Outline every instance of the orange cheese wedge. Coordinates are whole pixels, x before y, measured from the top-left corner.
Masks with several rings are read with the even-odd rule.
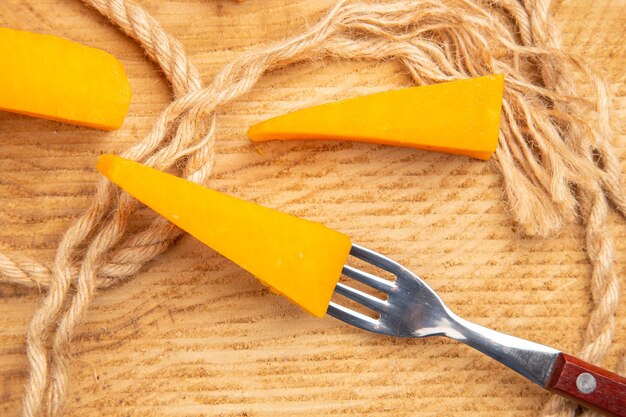
[[[485,160],[490,158],[497,148],[504,83],[504,75],[492,75],[481,77],[379,93],[321,105],[297,111],[273,118],[253,126],[246,132],[253,141],[301,139],[343,140],[385,144],[465,155]]]
[[[317,317],[323,318],[351,247],[350,239],[345,235],[319,224],[251,203],[204,187],[177,177],[113,155],[103,155],[96,166],[100,172],[142,202],[188,233],[253,274],[264,283]]]
[[[115,57],[101,50],[85,46],[59,37],[32,33],[5,28],[0,28],[0,110],[6,111],[107,130],[115,129],[121,126],[130,104],[131,92],[129,83],[122,65]]]

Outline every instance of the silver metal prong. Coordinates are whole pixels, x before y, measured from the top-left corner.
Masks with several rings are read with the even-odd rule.
[[[380,268],[397,276],[406,269],[399,263],[377,252],[354,243],[350,251],[350,255],[365,261]]]
[[[366,307],[378,312],[382,312],[386,310],[388,306],[387,302],[380,299],[376,297],[361,291],[353,288],[341,283],[337,283],[335,289],[335,293],[339,294],[356,302]]]
[[[327,310],[327,314],[328,314],[346,323],[371,332],[381,333],[380,329],[381,327],[379,320],[370,317],[342,306],[331,301]]]
[[[391,281],[384,279],[364,271],[358,269],[348,265],[344,265],[342,272],[342,274],[348,277],[356,280],[377,290],[384,292],[390,292],[396,288],[395,284]]]

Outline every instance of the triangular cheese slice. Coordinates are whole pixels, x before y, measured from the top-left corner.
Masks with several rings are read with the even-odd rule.
[[[416,148],[471,156],[480,159],[489,159],[497,148],[504,83],[504,75],[492,75],[425,86],[414,87],[379,93],[307,108],[270,119],[253,126],[248,131],[248,136],[254,141],[299,139],[342,140],[358,141]]]
[[[121,126],[128,110],[131,99],[130,85],[123,66],[115,57],[106,52],[51,35],[33,33],[0,27],[0,110],[17,113],[106,130],[116,129]]]
[[[309,221],[227,195],[129,160],[111,155],[103,155],[96,164],[99,171],[126,191],[182,229],[254,275],[267,285],[319,318],[324,316],[351,247],[350,239],[345,235],[314,222]]]

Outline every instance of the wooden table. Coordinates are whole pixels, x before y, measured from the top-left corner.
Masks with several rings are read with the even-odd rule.
[[[331,416],[534,416],[549,395],[495,362],[463,346],[443,339],[396,340],[362,332],[332,319],[316,320],[268,291],[252,277],[190,237],[183,237],[171,250],[148,265],[136,278],[114,289],[98,293],[74,341],[71,383],[65,411],[67,415]],[[354,240],[399,260],[424,277],[453,309],[470,320],[571,352],[578,351],[590,306],[589,266],[582,248],[583,231],[579,225],[568,225],[555,239],[521,239],[502,199],[502,181],[490,164],[461,157],[371,145],[334,143],[251,144],[245,136],[246,127],[262,118],[307,105],[405,85],[408,78],[395,64],[314,61],[268,75],[248,95],[225,108],[219,115],[218,158],[211,187],[326,224],[351,235]],[[0,3],[0,25],[59,35],[113,52],[126,66],[134,93],[129,115],[122,130],[108,133],[0,112],[0,251],[26,253],[50,262],[61,234],[90,201],[98,175],[93,168],[99,153],[120,151],[144,136],[171,97],[167,82],[138,46],[94,11],[73,0],[8,0]],[[333,1],[144,1],[139,2],[181,41],[206,80],[243,51],[295,34],[316,19]],[[607,74],[614,100],[615,116],[623,121],[626,110],[624,79],[624,1],[557,1],[552,9],[563,32],[566,48],[588,59]],[[0,415],[17,416],[27,372],[24,334],[40,295],[35,291],[0,284]],[[626,274],[626,223],[612,213],[611,232],[616,241],[617,273]],[[626,303],[621,303],[616,340],[604,365],[613,368],[625,348]],[[626,161],[626,144],[623,131],[616,137],[622,161]],[[150,214],[146,209],[134,225],[139,227]]]

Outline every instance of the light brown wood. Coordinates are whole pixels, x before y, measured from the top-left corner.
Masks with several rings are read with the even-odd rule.
[[[168,252],[150,264],[136,278],[112,290],[99,292],[74,342],[71,383],[65,415],[103,415],[312,416],[335,415],[376,416],[534,416],[550,394],[469,348],[443,339],[395,340],[358,331],[330,318],[318,321],[266,290],[249,275],[188,236],[183,238]],[[389,255],[423,276],[456,312],[480,324],[576,353],[590,306],[588,263],[582,248],[583,230],[577,225],[568,225],[555,239],[521,239],[507,213],[499,177],[488,163],[462,157],[362,144],[328,143],[250,143],[245,136],[246,127],[266,117],[308,105],[406,84],[408,76],[392,63],[353,62],[311,62],[270,74],[247,96],[224,109],[219,118],[218,159],[211,187],[326,224],[353,236],[353,240]],[[50,260],[61,234],[88,203],[98,174],[93,168],[99,153],[119,151],[143,136],[171,97],[167,83],[138,47],[102,17],[76,0],[0,1],[0,25],[62,36],[113,52],[126,66],[134,93],[129,116],[121,130],[107,133],[0,112],[0,249]],[[292,35],[316,19],[332,1],[145,1],[140,2],[181,40],[206,81],[240,52]],[[569,50],[583,56],[607,73],[614,99],[615,116],[623,122],[626,109],[624,70],[626,66],[623,1],[558,1],[553,10]],[[26,376],[25,331],[39,296],[36,292],[0,284],[0,416],[18,416]],[[626,274],[626,223],[612,213],[610,223],[616,246],[618,275]],[[612,370],[626,345],[626,303],[621,303],[614,346],[603,365]],[[626,140],[622,130],[616,138],[623,167],[626,172]]]

